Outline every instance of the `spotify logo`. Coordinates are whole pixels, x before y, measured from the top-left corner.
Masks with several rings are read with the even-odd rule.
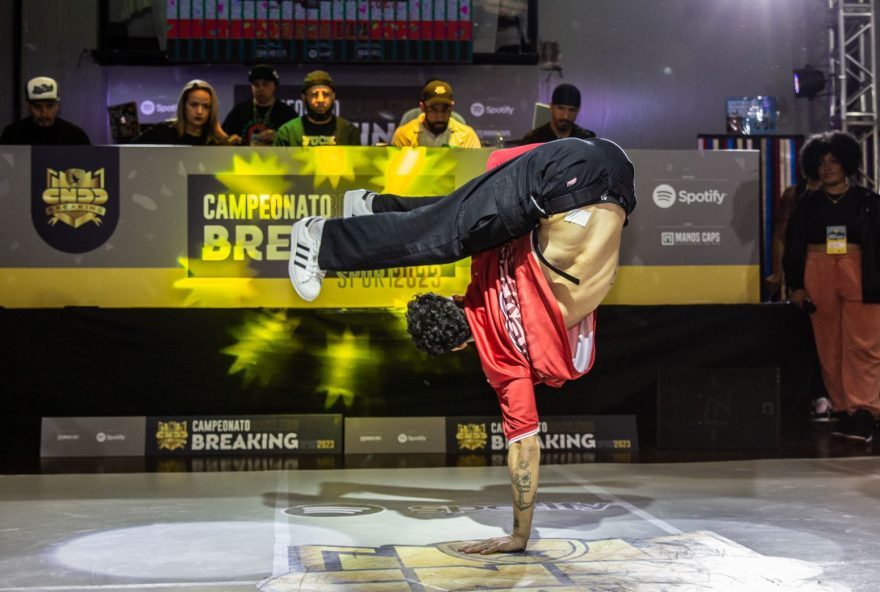
[[[674,188],[666,184],[661,184],[654,189],[652,197],[655,204],[661,208],[666,209],[674,205],[676,198],[676,193]]]

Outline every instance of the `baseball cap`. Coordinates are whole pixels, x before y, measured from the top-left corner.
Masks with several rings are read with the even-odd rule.
[[[269,65],[264,64],[260,64],[252,67],[248,74],[248,81],[253,82],[256,80],[266,80],[275,82],[277,84],[281,81],[277,71]]]
[[[422,99],[427,107],[441,102],[452,106],[453,100],[453,95],[451,86],[447,82],[439,80],[433,80],[424,86],[422,93]]]
[[[304,93],[313,86],[320,85],[325,85],[335,90],[332,79],[326,71],[316,70],[315,71],[309,72],[304,79],[302,88],[302,92]]]
[[[48,77],[35,77],[28,81],[26,85],[27,101],[40,101],[44,100],[59,101],[59,94],[57,82],[53,79]]]
[[[579,90],[574,86],[570,84],[560,84],[554,89],[551,100],[551,104],[556,105],[563,105],[571,107],[579,108],[581,104],[581,96]]]

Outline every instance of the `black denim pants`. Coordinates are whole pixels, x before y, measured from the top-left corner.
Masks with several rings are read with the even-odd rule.
[[[609,140],[568,138],[541,145],[473,179],[446,196],[419,198],[380,195],[373,199],[373,215],[344,219],[328,219],[324,226],[318,264],[323,270],[354,271],[406,266],[449,263],[495,247],[530,231],[543,217],[591,204],[615,203],[631,214],[636,202],[633,166],[622,149]]]

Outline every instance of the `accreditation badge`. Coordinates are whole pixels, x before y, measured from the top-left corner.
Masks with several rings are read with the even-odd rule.
[[[826,226],[826,254],[846,254],[847,250],[846,225],[841,225],[839,226]]]

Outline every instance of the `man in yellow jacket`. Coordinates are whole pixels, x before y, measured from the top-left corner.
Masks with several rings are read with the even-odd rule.
[[[397,128],[392,138],[391,145],[398,147],[413,146],[440,147],[481,148],[481,143],[473,128],[450,118],[454,104],[452,88],[446,81],[432,80],[423,88],[421,100],[419,104],[422,112],[417,118]]]

